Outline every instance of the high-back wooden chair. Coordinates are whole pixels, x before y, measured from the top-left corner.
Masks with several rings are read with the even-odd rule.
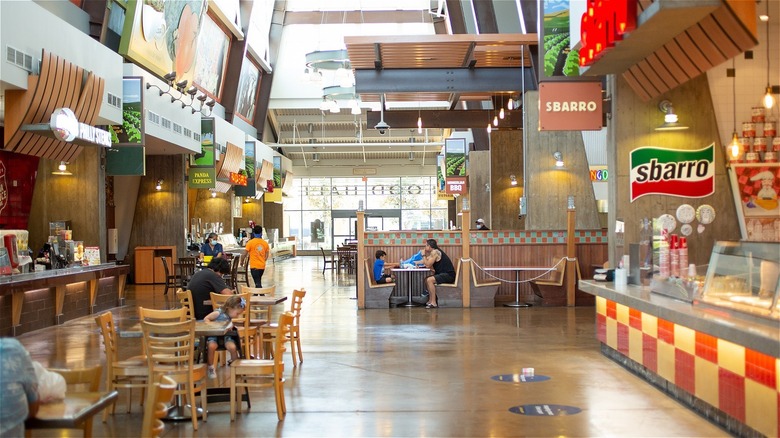
[[[195,320],[186,320],[179,322],[151,322],[147,319],[141,321],[151,381],[157,380],[162,376],[167,376],[176,382],[177,387],[173,394],[186,396],[190,405],[192,422],[194,430],[198,430],[198,423],[195,399],[195,394],[199,392],[203,417],[203,421],[207,421],[207,399],[205,391],[205,384],[207,373],[206,364],[194,364],[195,351],[194,346]]]
[[[178,279],[174,271],[172,263],[173,262],[169,263],[167,257],[160,257],[161,261],[163,265],[165,277],[165,286],[164,295],[167,295],[169,289],[178,287]]]
[[[253,355],[259,355],[259,344],[258,327],[253,324],[249,307],[250,305],[251,293],[242,293],[239,294],[246,304],[245,305],[244,313],[239,317],[233,319],[232,321],[239,335],[241,343],[241,353],[243,358],[249,358]]]
[[[303,299],[306,294],[305,289],[294,290],[292,299],[290,312],[293,316],[293,321],[288,339],[282,340],[285,342],[290,342],[291,346],[290,350],[293,362],[293,366],[303,362],[300,337],[300,318]],[[275,339],[277,331],[277,325],[272,323],[261,327],[261,338],[263,349],[263,357],[268,357],[274,350],[266,351]],[[296,356],[296,349],[297,351],[297,359]]]
[[[265,287],[260,288],[256,287],[245,286],[239,285],[238,290],[241,293],[249,293],[252,295],[273,295],[276,289],[276,285]]]
[[[155,309],[139,307],[139,316],[141,321],[147,321],[160,323],[161,322],[179,322],[189,320],[188,309],[184,308],[168,309]]]
[[[135,356],[120,361],[119,356],[118,335],[114,322],[112,312],[108,311],[94,318],[100,330],[103,340],[106,364],[106,389],[110,391],[121,389],[128,389],[127,413],[130,412],[132,404],[132,389],[139,388],[142,392],[141,402],[143,402],[143,392],[147,387],[148,368],[145,356]],[[103,422],[107,420],[108,408],[103,411]],[[112,403],[111,414],[115,412],[116,403]]]
[[[235,421],[236,409],[236,402],[240,403],[237,409],[241,410],[239,388],[255,388],[272,386],[274,390],[277,414],[279,421],[285,420],[286,408],[283,389],[284,383],[283,373],[284,369],[283,355],[285,339],[289,339],[293,316],[290,312],[286,312],[280,315],[277,327],[274,344],[275,353],[273,360],[251,359],[241,359],[232,363],[230,369],[230,387],[231,421]]]
[[[334,261],[326,256],[325,250],[324,249],[320,247],[321,255],[323,259],[323,276],[326,269],[334,269]]]
[[[156,438],[161,436],[165,426],[161,420],[167,413],[169,405],[172,399],[177,386],[176,382],[168,376],[160,376],[158,380],[149,389],[149,400],[145,406],[142,427],[142,437]]]
[[[84,392],[99,392],[100,380],[102,373],[102,365],[96,365],[91,367],[74,369],[68,369],[48,368],[48,370],[58,373],[64,377],[67,387],[67,391]],[[83,437],[92,437],[92,432],[93,416],[90,416],[82,423],[80,428],[83,432]],[[53,424],[52,428],[62,429],[57,427]]]
[[[178,264],[179,272],[175,273],[178,277],[179,281],[179,286],[184,289],[186,289],[189,281],[194,274],[196,269],[197,263],[197,258],[193,257],[182,257],[178,259]]]
[[[186,290],[178,289],[176,293],[177,299],[179,300],[181,307],[187,310],[187,315],[188,319],[194,319],[193,301],[192,294],[190,290]]]

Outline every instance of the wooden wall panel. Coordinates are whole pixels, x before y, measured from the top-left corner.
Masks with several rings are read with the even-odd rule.
[[[542,132],[529,128],[525,139],[530,144],[526,149],[526,195],[528,208],[525,229],[532,230],[546,230],[565,229],[567,222],[566,212],[568,195],[574,196],[577,213],[576,218],[576,229],[600,229],[593,186],[590,177],[589,168],[581,133],[577,131],[550,131]],[[539,114],[539,92],[526,92],[526,127],[538,127]],[[564,169],[555,169],[553,155],[555,151],[561,151],[565,165]]]
[[[695,208],[703,204],[709,204],[715,208],[717,215],[714,223],[706,227],[700,235],[696,230],[698,224],[693,222],[694,233],[688,237],[690,262],[699,265],[708,263],[711,250],[716,240],[732,240],[740,238],[735,206],[727,176],[725,156],[723,146],[719,137],[707,75],[700,76],[666,93],[663,98],[672,102],[681,124],[689,126],[690,130],[661,132],[653,130],[663,122],[663,116],[658,109],[659,97],[646,102],[636,95],[622,77],[617,77],[612,125],[615,130],[615,144],[608,145],[609,167],[611,172],[610,193],[612,200],[609,215],[609,228],[613,232],[615,218],[625,220],[626,230],[624,237],[626,244],[638,241],[641,219],[645,217],[657,217],[666,213],[674,215],[679,205],[687,203]],[[700,149],[715,142],[715,194],[704,198],[696,199],[656,195],[648,195],[631,202],[629,196],[629,159],[631,151],[641,146],[653,146],[684,150]],[[611,239],[610,257],[614,263],[614,239]]]
[[[491,132],[490,156],[491,166],[490,184],[491,188],[490,195],[492,206],[492,220],[490,228],[494,230],[510,230],[525,229],[525,222],[518,218],[519,208],[519,199],[523,194],[523,161],[522,130],[500,130]],[[471,217],[475,220],[481,217],[480,212],[473,207]],[[518,186],[511,186],[510,177],[513,173],[517,177]]]
[[[466,227],[475,228],[475,223],[476,219],[481,218],[485,220],[489,228],[493,228],[491,216],[491,200],[492,188],[490,176],[491,176],[491,151],[469,151],[469,198],[471,214],[471,224],[465,224]],[[460,220],[461,216],[458,216],[458,222],[459,226],[464,227]],[[456,205],[456,210],[459,212],[463,205]],[[490,189],[486,191],[486,183]]]

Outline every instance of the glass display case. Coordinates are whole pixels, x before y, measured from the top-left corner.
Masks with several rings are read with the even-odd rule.
[[[722,241],[716,243],[712,252],[703,289],[693,304],[705,304],[773,319],[780,320],[780,303],[778,299],[780,292],[780,243],[772,242],[738,242]]]

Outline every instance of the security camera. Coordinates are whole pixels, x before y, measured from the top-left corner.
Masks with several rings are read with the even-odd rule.
[[[390,128],[390,126],[382,120],[380,120],[380,122],[375,125],[375,129],[377,129],[378,130],[380,135],[385,135],[386,133]]]

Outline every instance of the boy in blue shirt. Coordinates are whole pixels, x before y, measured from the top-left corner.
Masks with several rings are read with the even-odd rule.
[[[375,254],[376,259],[373,266],[373,275],[376,283],[381,284],[394,282],[393,281],[392,277],[384,272],[385,268],[385,260],[386,252],[382,250],[377,250]],[[392,265],[387,265],[388,269],[394,266]]]

